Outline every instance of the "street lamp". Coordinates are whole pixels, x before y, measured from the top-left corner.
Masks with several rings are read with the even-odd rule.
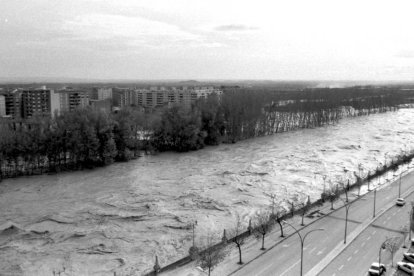
[[[398,194],[399,192],[398,197],[399,199],[401,196],[401,177],[402,171],[400,174],[399,185],[399,187]]]
[[[289,223],[284,220],[283,219],[283,223],[287,224],[293,228],[298,235],[300,239],[301,243],[301,259],[300,272],[300,276],[304,275],[303,274],[303,249],[305,240],[308,235],[313,232],[318,231],[322,231],[326,229],[320,228],[309,231],[302,237],[302,236],[299,232],[293,225]]]
[[[339,198],[343,203],[346,211],[345,222],[345,227],[344,240],[344,244],[346,244],[347,230],[347,225],[349,209],[352,203],[351,201],[351,203],[347,203],[344,199],[340,198]]]

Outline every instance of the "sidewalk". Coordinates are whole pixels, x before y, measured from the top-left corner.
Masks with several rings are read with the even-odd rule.
[[[261,242],[250,236],[242,247],[242,253],[244,265],[242,266],[238,265],[238,252],[236,248],[232,243],[227,246],[232,249],[227,257],[227,258],[212,271],[212,275],[231,275],[238,270],[261,256],[294,234],[296,235],[291,227],[284,227],[285,238],[280,237],[279,225],[275,225],[275,230],[268,234],[266,237],[265,243],[266,251],[260,251]],[[331,203],[327,202],[318,208],[314,208],[307,213],[317,215],[311,218],[305,216],[305,223],[306,227],[321,219],[343,207],[343,203],[340,199],[334,202],[334,211],[331,210]],[[191,263],[172,271],[161,273],[161,275],[177,275],[190,276],[206,275],[206,273],[196,268],[194,263]],[[305,228],[300,225],[302,217],[296,216],[293,218],[288,220],[293,226],[299,229]],[[348,194],[350,202],[355,199],[360,200],[366,198],[364,197],[368,194],[366,190],[358,199],[353,191]],[[358,229],[348,233],[349,237]],[[395,182],[380,186],[383,187],[391,185]],[[340,197],[345,198],[345,194]],[[285,247],[285,245],[281,245],[280,246]],[[332,247],[329,251],[333,249]]]

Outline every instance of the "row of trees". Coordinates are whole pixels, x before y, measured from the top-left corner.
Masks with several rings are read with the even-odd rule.
[[[61,114],[53,118],[35,117],[25,121],[0,121],[0,178],[43,173],[49,171],[70,170],[109,164],[115,161],[125,161],[138,156],[140,152],[167,151],[183,151],[196,150],[208,145],[216,145],[223,142],[231,142],[301,128],[314,127],[337,122],[342,116],[353,116],[396,109],[399,104],[407,102],[408,96],[400,91],[359,89],[327,89],[292,91],[286,92],[267,89],[227,89],[221,97],[214,94],[206,99],[201,99],[190,107],[176,106],[148,113],[143,113],[131,108],[122,110],[115,114],[110,114],[87,108]]]
[[[242,250],[247,238],[252,235],[261,242],[260,250],[265,250],[265,239],[270,232],[277,226],[280,232],[280,237],[284,237],[284,220],[298,214],[301,218],[301,226],[305,225],[304,219],[312,207],[318,206],[325,202],[329,202],[333,211],[334,204],[337,200],[341,199],[341,195],[346,195],[345,199],[342,200],[345,205],[351,204],[348,198],[348,192],[354,188],[359,192],[355,195],[359,198],[361,186],[365,183],[369,183],[373,178],[386,173],[389,170],[395,170],[400,165],[411,161],[414,156],[414,152],[407,152],[402,155],[392,158],[390,163],[385,165],[387,167],[378,167],[374,172],[365,172],[361,163],[358,167],[358,172],[355,172],[356,179],[354,183],[350,184],[349,179],[338,184],[334,185],[329,181],[329,186],[322,191],[320,200],[312,204],[309,197],[305,195],[296,195],[292,199],[278,202],[276,194],[272,193],[267,194],[270,208],[259,211],[250,219],[247,228],[243,223],[242,217],[236,213],[236,218],[232,228],[224,232],[220,242],[217,243],[218,238],[209,233],[204,242],[200,243],[199,248],[191,247],[191,256],[201,268],[205,269],[209,275],[218,264],[226,258],[230,250],[227,244],[232,243],[236,248],[238,252],[238,264],[243,264]],[[389,250],[392,256],[401,244],[409,230],[405,226],[401,231],[404,237],[395,237],[385,240],[383,249]],[[414,219],[411,219],[409,228],[414,229]],[[413,211],[410,216],[414,217]]]

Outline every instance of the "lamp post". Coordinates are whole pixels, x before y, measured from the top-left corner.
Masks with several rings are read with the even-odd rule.
[[[399,199],[401,196],[401,177],[402,171],[400,174],[399,184],[398,197]]]
[[[375,214],[376,215],[375,213],[376,201],[376,189],[374,189],[374,198],[373,213],[373,218],[375,218]]]
[[[308,235],[313,232],[318,231],[322,231],[325,229],[321,228],[315,229],[307,232],[302,238],[302,236],[296,228],[291,224],[285,221],[282,221],[286,224],[287,224],[293,228],[298,235],[300,239],[301,243],[301,257],[300,272],[300,276],[304,275],[303,274],[303,249],[305,240]]]
[[[344,240],[344,244],[346,244],[347,230],[347,225],[349,209],[351,205],[352,201],[351,203],[346,203],[345,199],[339,198],[343,203],[346,211],[345,222],[345,227]]]

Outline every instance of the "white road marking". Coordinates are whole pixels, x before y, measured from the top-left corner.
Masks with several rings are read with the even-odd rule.
[[[387,197],[385,198],[388,199],[391,197],[389,196]]]
[[[284,244],[283,246],[284,248],[289,247],[289,244]]]
[[[368,236],[367,241],[371,239],[371,236]]]
[[[299,260],[292,265],[286,270],[281,274],[279,275],[281,276],[285,275],[287,273],[295,266],[301,261]]]
[[[317,247],[314,248],[309,252],[310,254],[317,249],[315,248]]]
[[[361,245],[362,248],[365,244],[365,243],[364,241]]]
[[[352,258],[352,256],[351,256],[347,259],[348,263]]]
[[[357,248],[354,252],[354,254],[357,254],[359,251]]]
[[[321,250],[319,251],[318,252],[317,254],[318,256],[322,254],[326,248],[326,247]]]
[[[376,230],[375,230],[372,232],[373,236],[376,232]]]
[[[341,265],[338,269],[339,271],[342,270],[342,269],[344,266],[345,265]]]

